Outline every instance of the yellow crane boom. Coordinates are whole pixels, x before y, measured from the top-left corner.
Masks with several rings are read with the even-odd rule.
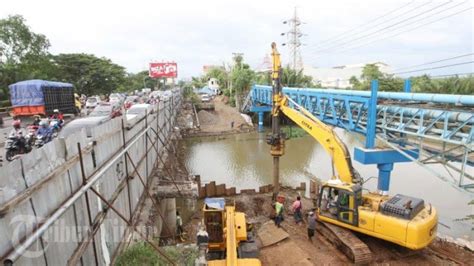
[[[278,121],[282,113],[308,133],[322,146],[332,159],[332,165],[337,171],[337,176],[334,172],[331,180],[322,184],[318,201],[318,212],[320,220],[392,242],[413,249],[425,248],[436,237],[437,225],[437,212],[431,205],[426,206],[423,199],[398,194],[392,197],[375,193],[362,193],[362,184],[359,176],[352,166],[350,154],[346,146],[332,129],[318,119],[308,111],[281,93],[280,80],[281,69],[279,55],[275,43],[272,43],[273,69],[273,93],[272,122]],[[267,138],[267,142],[272,145],[270,153],[274,157],[274,177],[278,177],[278,160],[275,159],[284,154],[284,137],[279,128],[279,122],[276,127],[272,124],[272,134]],[[278,194],[278,189],[273,192]]]

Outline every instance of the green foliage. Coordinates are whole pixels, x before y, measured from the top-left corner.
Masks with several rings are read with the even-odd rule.
[[[204,83],[207,84],[207,83],[210,79],[211,78],[216,78],[221,89],[226,88],[227,88],[229,79],[228,74],[223,67],[212,67],[207,73],[204,77]]]
[[[372,80],[375,79],[379,80],[379,91],[401,91],[403,88],[403,84],[404,82],[402,78],[395,77],[389,74],[383,73],[376,64],[368,64],[364,66],[362,71],[361,80],[354,76],[351,77],[349,81],[353,88],[357,90],[370,90],[370,85]]]
[[[183,89],[183,96],[186,98],[188,98],[194,94],[193,88],[191,84],[189,83],[181,83],[183,84],[178,84],[179,87]]]
[[[427,75],[415,77],[410,77],[412,84],[412,91],[415,92],[434,93],[453,94],[461,94],[470,95],[474,94],[474,76],[462,77],[455,76],[447,78],[434,79]],[[381,72],[375,64],[369,64],[364,67],[361,77],[361,81],[354,76],[350,78],[349,82],[352,84],[354,89],[359,90],[370,90],[370,83],[372,79],[378,79],[381,92],[382,91],[403,91],[404,80],[395,76]]]
[[[0,20],[0,60],[6,64],[32,63],[39,57],[43,57],[48,55],[47,51],[50,45],[50,44],[45,35],[33,33],[25,23],[25,19],[19,15],[12,16],[8,16],[8,18]]]
[[[79,93],[88,95],[97,94],[109,94],[114,91],[120,90],[120,87],[124,85],[126,74],[125,70],[123,67],[113,63],[110,59],[104,58],[99,58],[93,55],[87,54],[60,54],[54,57],[54,61],[57,66],[59,76],[61,80],[73,83],[76,89]]]
[[[236,107],[236,101],[234,96],[231,96],[229,99],[229,105],[232,107]]]
[[[367,81],[369,82],[372,80],[376,79],[380,79],[384,77],[384,73],[381,72],[376,64],[366,64],[363,69],[362,72],[361,77],[363,81]]]
[[[8,97],[8,85],[21,80],[37,78],[40,79],[49,79],[54,71],[54,66],[50,61],[50,57],[48,50],[50,44],[48,40],[44,35],[35,33],[26,25],[23,16],[15,15],[4,19],[0,19],[0,100],[6,100]]]
[[[147,70],[146,70],[135,73],[130,73],[126,74],[126,82],[122,88],[125,91],[129,91],[138,90],[144,88],[153,88],[157,85],[157,81],[149,77],[149,74]]]
[[[261,85],[272,85],[271,72],[259,72],[261,73],[256,73],[255,79],[255,83]]]
[[[119,255],[116,261],[115,265],[119,266],[138,265],[169,265],[171,264],[147,243],[137,243],[129,248]],[[165,247],[162,247],[162,249],[169,258],[177,265],[194,265],[196,259],[198,255],[198,251],[197,248],[187,247],[182,247],[169,246]]]
[[[206,77],[202,76],[203,77],[192,77],[192,79],[191,84],[193,88],[198,89],[202,88],[203,87],[207,84],[207,80]]]
[[[11,105],[9,100],[2,100],[4,101],[0,101],[0,108],[5,107],[7,107]]]
[[[241,94],[248,91],[250,88],[254,79],[255,75],[254,71],[246,64],[243,64],[239,67],[237,66],[233,68],[232,75],[232,88],[237,94]]]
[[[242,99],[249,91],[252,84],[255,79],[255,73],[248,64],[243,63],[243,57],[239,55],[234,57],[234,66],[232,70],[231,76],[232,82],[232,90],[234,94],[230,101],[231,106],[235,106],[240,109],[240,104]]]
[[[439,79],[433,79],[426,75],[416,77],[412,77],[412,90],[415,92],[438,93],[449,94],[461,94],[470,95],[474,94],[474,76],[472,75],[465,77],[461,77],[455,76],[447,78]]]
[[[224,89],[223,93],[224,95],[225,96],[230,97],[231,95],[230,89]]]
[[[299,138],[304,136],[307,135],[306,131],[303,129],[299,127],[288,126],[290,127],[285,127],[284,126],[283,131],[287,137],[287,138],[291,139],[292,138]]]
[[[291,69],[289,66],[282,68],[281,83],[283,86],[294,87],[314,87],[314,85],[312,81],[312,77],[303,74],[303,70],[295,71],[297,70]]]

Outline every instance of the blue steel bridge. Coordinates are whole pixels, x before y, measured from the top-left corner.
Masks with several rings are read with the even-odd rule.
[[[394,163],[405,162],[414,162],[430,171],[434,175],[443,180],[470,192],[474,192],[474,174],[472,170],[474,165],[474,95],[464,95],[411,93],[409,81],[405,82],[404,92],[378,92],[378,81],[374,80],[371,85],[371,91],[362,91],[330,89],[296,88],[283,87],[282,91],[296,103],[308,110],[322,121],[330,125],[361,134],[365,137],[365,146],[354,148],[354,159],[364,164],[376,164],[379,170],[378,179],[378,188],[383,191],[389,191],[390,176]],[[264,112],[271,112],[272,98],[272,86],[254,85],[243,104],[242,111],[257,113],[259,118],[259,129],[263,129],[263,122]],[[446,174],[434,170],[428,166],[435,163],[444,165]]]

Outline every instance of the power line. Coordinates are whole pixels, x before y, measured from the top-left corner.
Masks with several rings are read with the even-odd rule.
[[[442,77],[458,76],[462,76],[473,75],[474,73],[474,72],[470,72],[466,73],[460,73],[450,74],[442,75],[430,76],[431,78]]]
[[[366,34],[354,39],[350,39],[350,40],[324,49],[315,51],[315,53],[321,52],[328,51],[352,42],[360,40],[391,28],[395,26],[408,21],[415,18],[430,12],[448,4],[452,2],[450,1],[451,2],[446,2],[436,6],[426,11],[419,13],[408,18],[402,20],[370,33]],[[425,19],[429,17],[440,13],[448,10],[465,3],[466,2],[462,2],[462,3],[440,11],[440,12],[423,17],[421,20]],[[412,22],[397,28],[401,28],[412,24],[415,22],[421,21],[419,20]]]
[[[350,47],[338,52],[340,53],[344,52],[368,45],[373,44],[373,43],[388,39],[398,36],[404,33],[410,32],[419,28],[429,25],[433,23],[438,22],[451,17],[470,10],[474,8],[474,7],[469,7],[471,8],[464,9],[446,16],[437,19],[423,24],[404,31],[399,32],[395,34],[391,35],[378,39],[377,39],[364,43],[351,47]],[[320,56],[313,57],[313,59],[316,58],[320,57],[323,55],[318,55]]]
[[[399,70],[408,69],[421,66],[428,65],[441,62],[448,61],[455,59],[464,57],[474,55],[474,53],[468,53],[470,54],[465,54],[457,56],[444,59],[440,59],[440,60],[429,62],[417,65],[406,67],[398,68],[393,71],[395,71]]]
[[[404,8],[409,5],[410,5],[416,1],[411,1],[411,2],[388,12],[376,18],[365,24],[362,24],[358,26],[352,28],[346,31],[334,36],[320,42],[321,43],[316,44],[315,48],[326,45],[321,45],[330,41],[334,41],[340,39],[340,36],[358,29],[363,28],[368,25],[372,24],[372,23],[393,13]],[[405,14],[410,12],[415,9],[419,7],[418,6],[406,12]],[[380,23],[378,24],[371,27],[374,27],[380,25]],[[383,22],[382,23],[388,22],[387,21],[387,20]],[[343,36],[347,38],[348,35]],[[430,3],[431,1],[427,2]],[[332,39],[337,38],[334,40]]]
[[[465,62],[454,64],[447,65],[435,67],[429,68],[420,69],[416,70],[402,72],[392,73],[393,74],[403,74],[417,72],[428,70],[431,70],[445,68],[453,66],[463,65],[470,64],[474,63],[474,61],[468,61],[466,62]]]

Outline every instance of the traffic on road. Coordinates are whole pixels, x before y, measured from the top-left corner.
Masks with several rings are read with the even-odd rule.
[[[13,105],[13,110],[10,114],[12,120],[4,119],[11,124],[4,124],[0,132],[4,140],[0,139],[0,157],[4,162],[14,160],[36,148],[40,148],[57,137],[64,138],[82,129],[86,131],[87,136],[91,137],[91,128],[102,124],[116,117],[122,117],[127,129],[131,128],[154,110],[154,106],[160,102],[168,100],[172,94],[171,90],[163,91],[144,90],[128,93],[113,93],[101,96],[95,95],[90,96],[73,94],[74,98],[67,104],[51,101],[47,103],[43,102],[42,106],[24,104],[31,103],[28,94],[21,95],[17,94],[14,102],[17,106]],[[67,83],[53,84],[69,88]],[[32,85],[29,80],[22,83]],[[64,113],[59,109],[68,110]],[[48,87],[53,83],[49,82]]]

